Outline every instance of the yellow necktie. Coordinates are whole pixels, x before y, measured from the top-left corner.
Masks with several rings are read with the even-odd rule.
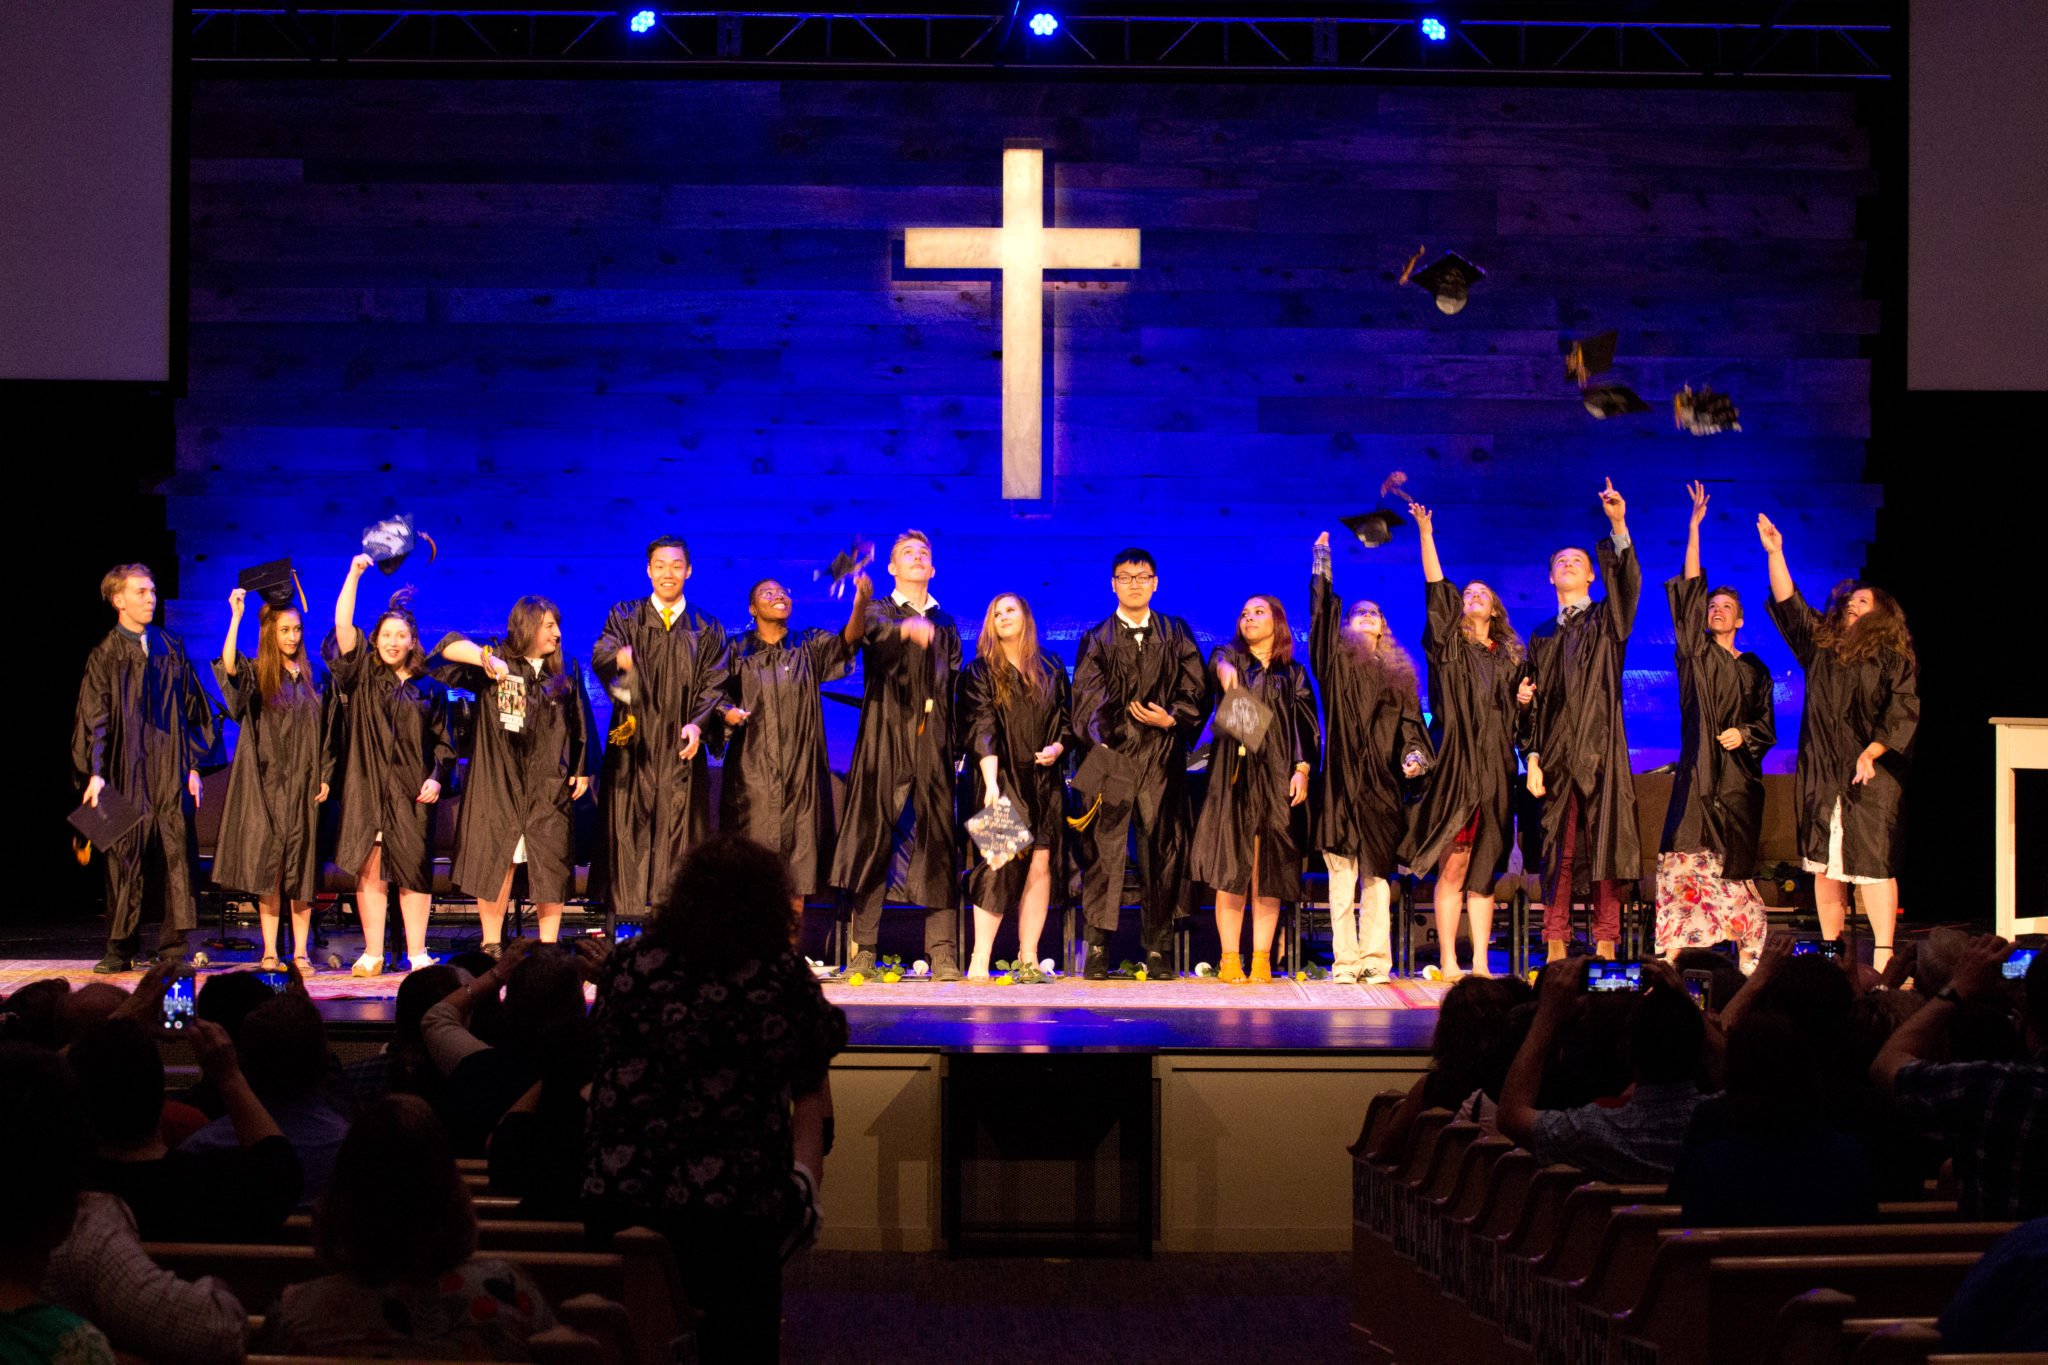
[[[664,607],[659,609],[661,617],[663,621],[665,631],[671,629],[673,624],[673,614],[672,609]]]

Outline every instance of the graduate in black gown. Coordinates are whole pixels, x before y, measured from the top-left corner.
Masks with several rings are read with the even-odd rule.
[[[1469,582],[1461,592],[1446,579],[1436,544],[1432,510],[1415,504],[1410,509],[1418,528],[1428,611],[1424,640],[1430,667],[1430,707],[1441,734],[1434,768],[1416,812],[1411,867],[1436,870],[1435,903],[1442,977],[1457,978],[1456,937],[1461,908],[1470,915],[1474,973],[1490,974],[1486,951],[1494,908],[1492,886],[1506,862],[1509,845],[1510,789],[1517,777],[1516,741],[1521,711],[1534,696],[1522,645],[1497,594],[1484,582]]]
[[[1422,720],[1414,664],[1393,635],[1378,604],[1362,599],[1345,609],[1334,587],[1328,532],[1315,541],[1311,583],[1310,661],[1323,708],[1324,756],[1312,802],[1317,842],[1327,865],[1333,949],[1333,980],[1374,983],[1390,976],[1390,882],[1405,859],[1408,816],[1404,780],[1423,776],[1435,756]]]
[[[788,861],[798,902],[827,889],[834,843],[834,811],[821,685],[848,674],[865,634],[873,583],[863,572],[854,576],[850,617],[838,632],[813,627],[798,633],[789,625],[794,603],[788,590],[776,579],[762,579],[749,594],[754,626],[732,644],[724,704],[718,713],[724,751],[719,830],[743,835],[781,854]]]
[[[293,960],[304,977],[316,970],[308,951],[312,909],[321,866],[318,844],[319,806],[326,801],[335,775],[336,755],[329,731],[325,681],[305,647],[303,617],[291,599],[291,580],[285,581],[281,603],[259,599],[258,652],[254,661],[239,653],[238,638],[247,603],[245,590],[238,587],[229,595],[230,621],[214,674],[229,716],[239,727],[212,869],[215,884],[256,897],[262,938],[261,970],[279,970],[278,939],[283,901],[290,900]]]
[[[138,950],[146,887],[162,899],[158,956],[178,960],[186,954],[186,935],[196,924],[197,845],[194,818],[201,789],[198,767],[216,739],[216,722],[194,668],[177,637],[153,625],[158,597],[151,571],[143,564],[117,565],[102,578],[101,594],[117,614],[114,627],[88,655],[75,715],[71,756],[84,805],[96,807],[107,789],[142,809],[141,825],[103,849],[110,930],[106,953],[93,971],[104,974],[129,970]]]
[[[663,536],[650,543],[646,558],[652,596],[615,604],[591,653],[595,672],[615,698],[610,743],[606,746],[599,795],[605,833],[601,880],[616,914],[636,917],[664,903],[685,853],[708,834],[710,823],[708,760],[703,738],[726,694],[728,644],[722,625],[710,614],[689,608],[683,589],[693,570],[687,545],[679,536]]]
[[[1077,646],[1073,687],[1073,726],[1082,770],[1095,749],[1107,750],[1126,780],[1115,792],[1083,790],[1077,769],[1076,792],[1093,807],[1073,844],[1082,874],[1082,895],[1088,950],[1084,974],[1092,980],[1109,976],[1108,944],[1120,921],[1127,861],[1135,844],[1141,886],[1144,963],[1148,981],[1173,980],[1172,939],[1176,919],[1192,910],[1187,860],[1194,825],[1187,776],[1188,750],[1197,743],[1208,717],[1209,697],[1203,654],[1187,621],[1152,609],[1159,579],[1156,563],[1147,551],[1133,546],[1113,554],[1111,587],[1119,603],[1115,613],[1083,634]]]
[[[1625,652],[1640,595],[1641,575],[1626,524],[1626,503],[1609,480],[1599,496],[1611,533],[1597,544],[1599,572],[1607,581],[1606,597],[1596,601],[1589,596],[1596,577],[1593,557],[1575,545],[1554,552],[1549,568],[1559,613],[1530,631],[1527,658],[1537,688],[1529,719],[1526,749],[1528,791],[1542,799],[1547,894],[1543,930],[1551,960],[1562,959],[1571,931],[1571,907],[1581,892],[1590,893],[1595,956],[1612,960],[1620,933],[1620,915],[1626,885],[1640,880],[1643,869],[1632,770],[1625,731],[1621,682]]]
[[[960,673],[955,710],[961,726],[961,746],[979,779],[977,791],[983,805],[1001,795],[1033,833],[1031,848],[995,868],[969,843],[968,899],[973,908],[975,934],[968,979],[988,979],[994,939],[1007,910],[1017,909],[1017,961],[1037,968],[1040,939],[1051,898],[1053,869],[1060,866],[1065,830],[1065,787],[1059,763],[1070,739],[1070,685],[1064,662],[1041,648],[1033,612],[1021,595],[1005,592],[992,600],[985,615],[975,657]]]
[[[1835,586],[1824,612],[1811,608],[1799,593],[1784,558],[1783,537],[1767,516],[1758,516],[1758,532],[1768,556],[1773,619],[1806,673],[1797,765],[1801,855],[1806,870],[1815,874],[1816,907],[1824,938],[1839,938],[1846,922],[1852,886],[1857,887],[1874,936],[1874,967],[1883,968],[1890,960],[1898,906],[1897,877],[1903,858],[1903,791],[1919,717],[1916,656],[1903,611],[1888,592],[1851,579]]]
[[[534,902],[538,936],[541,942],[557,942],[565,903],[573,893],[576,862],[574,804],[588,792],[598,760],[599,741],[579,662],[563,653],[560,609],[547,598],[528,595],[513,603],[503,639],[479,643],[450,632],[436,647],[431,663],[442,682],[474,692],[479,701],[463,794],[451,879],[477,900],[484,952],[496,956],[501,951],[504,921],[517,867],[526,867],[526,898]]]
[[[431,675],[403,589],[366,632],[356,629],[354,618],[359,580],[374,562],[367,554],[355,556],[336,602],[332,685],[344,709],[347,740],[336,863],[357,877],[357,905],[365,936],[365,951],[350,968],[354,976],[377,976],[384,969],[389,890],[398,889],[409,970],[434,964],[425,944],[433,890],[431,827],[433,810],[453,773],[456,757],[450,733],[447,690]]]
[[[1272,718],[1257,749],[1217,729],[1212,742],[1209,783],[1196,825],[1188,875],[1212,888],[1221,950],[1217,979],[1227,983],[1270,983],[1271,953],[1282,901],[1299,898],[1306,827],[1304,805],[1321,751],[1321,737],[1308,672],[1293,656],[1293,640],[1284,608],[1276,597],[1255,594],[1242,609],[1235,638],[1212,653],[1209,672],[1213,691],[1226,700],[1240,688],[1264,702]],[[1248,973],[1241,957],[1245,901],[1250,900],[1253,912],[1253,949]]]
[[[899,866],[904,900],[925,909],[924,946],[934,980],[960,980],[956,924],[959,892],[954,801],[955,732],[952,717],[953,691],[962,653],[957,625],[928,592],[934,571],[931,542],[921,531],[907,530],[897,537],[887,562],[894,582],[891,595],[868,605],[863,647],[864,694],[859,728],[847,778],[843,817],[833,858],[831,880],[852,905],[850,972],[871,969],[886,895]]]
[[[1682,575],[1667,581],[1681,709],[1680,750],[1661,843],[1657,877],[1655,952],[1671,961],[1684,949],[1734,941],[1745,970],[1754,968],[1766,934],[1765,910],[1754,884],[1763,808],[1762,760],[1775,741],[1771,676],[1760,658],[1739,648],[1735,639],[1744,622],[1741,598],[1733,587],[1708,588],[1700,557],[1700,529],[1710,499],[1702,483],[1689,487],[1692,507]]]

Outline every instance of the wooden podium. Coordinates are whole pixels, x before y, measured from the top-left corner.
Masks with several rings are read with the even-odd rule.
[[[2019,934],[2048,932],[2048,717],[2022,718],[1992,718],[1995,729],[1995,932],[2009,939]]]

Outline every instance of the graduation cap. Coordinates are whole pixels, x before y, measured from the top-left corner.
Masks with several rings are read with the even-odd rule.
[[[238,577],[238,587],[247,593],[255,595],[273,610],[283,610],[292,606],[295,596],[301,611],[307,610],[303,589],[294,570],[291,559],[287,557],[242,570]]]
[[[395,573],[422,542],[428,547],[430,564],[438,558],[438,548],[430,535],[417,530],[411,514],[398,514],[379,521],[365,529],[362,536],[362,548],[377,564],[380,570],[387,574]]]
[[[1622,384],[1603,384],[1586,388],[1582,396],[1585,409],[1597,419],[1648,411],[1652,406],[1632,389]]]
[[[1081,816],[1068,818],[1067,823],[1077,831],[1087,829],[1105,799],[1115,803],[1127,803],[1134,796],[1136,788],[1134,765],[1123,755],[1105,745],[1095,744],[1073,774],[1072,785],[1079,798],[1091,804]]]
[[[1382,507],[1371,512],[1339,518],[1340,523],[1353,534],[1365,548],[1375,548],[1386,544],[1392,539],[1394,530],[1408,521],[1406,516],[1389,508]]]
[[[1712,435],[1728,431],[1740,431],[1739,414],[1731,396],[1724,393],[1716,393],[1704,385],[1697,393],[1687,384],[1673,399],[1674,425],[1696,436]]]
[[[1033,833],[1028,823],[1019,816],[1007,796],[998,796],[981,810],[966,821],[967,832],[989,866],[996,869],[1030,849],[1033,843]]]
[[[1587,386],[1592,376],[1605,371],[1612,367],[1618,340],[1618,331],[1610,330],[1589,338],[1569,341],[1566,352],[1566,376],[1576,381],[1582,389]]]
[[[1411,257],[1399,280],[1400,284],[1414,283],[1426,289],[1434,296],[1438,309],[1447,314],[1455,314],[1462,310],[1467,302],[1470,287],[1484,278],[1486,273],[1482,268],[1456,252],[1446,252],[1421,270],[1415,270],[1415,264],[1428,249],[1424,245]]]
[[[1251,690],[1235,688],[1226,692],[1216,709],[1213,726],[1217,731],[1235,740],[1247,750],[1253,752],[1259,751],[1274,718],[1273,710]]]
[[[836,599],[843,595],[852,578],[872,563],[875,552],[874,542],[856,535],[847,549],[836,554],[824,570],[813,570],[813,579],[830,578],[829,596]]]
[[[95,843],[104,849],[118,842],[139,827],[145,817],[141,805],[112,786],[103,786],[98,796],[96,806],[82,804],[67,817],[68,822],[86,842],[88,848]]]

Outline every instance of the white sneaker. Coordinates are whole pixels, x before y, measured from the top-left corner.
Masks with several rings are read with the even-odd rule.
[[[1389,973],[1374,967],[1367,967],[1360,971],[1357,978],[1358,982],[1363,985],[1377,985],[1386,983],[1391,979]]]
[[[1339,966],[1332,969],[1330,977],[1332,982],[1344,984],[1356,984],[1360,979],[1360,972],[1358,968],[1347,966]]]

